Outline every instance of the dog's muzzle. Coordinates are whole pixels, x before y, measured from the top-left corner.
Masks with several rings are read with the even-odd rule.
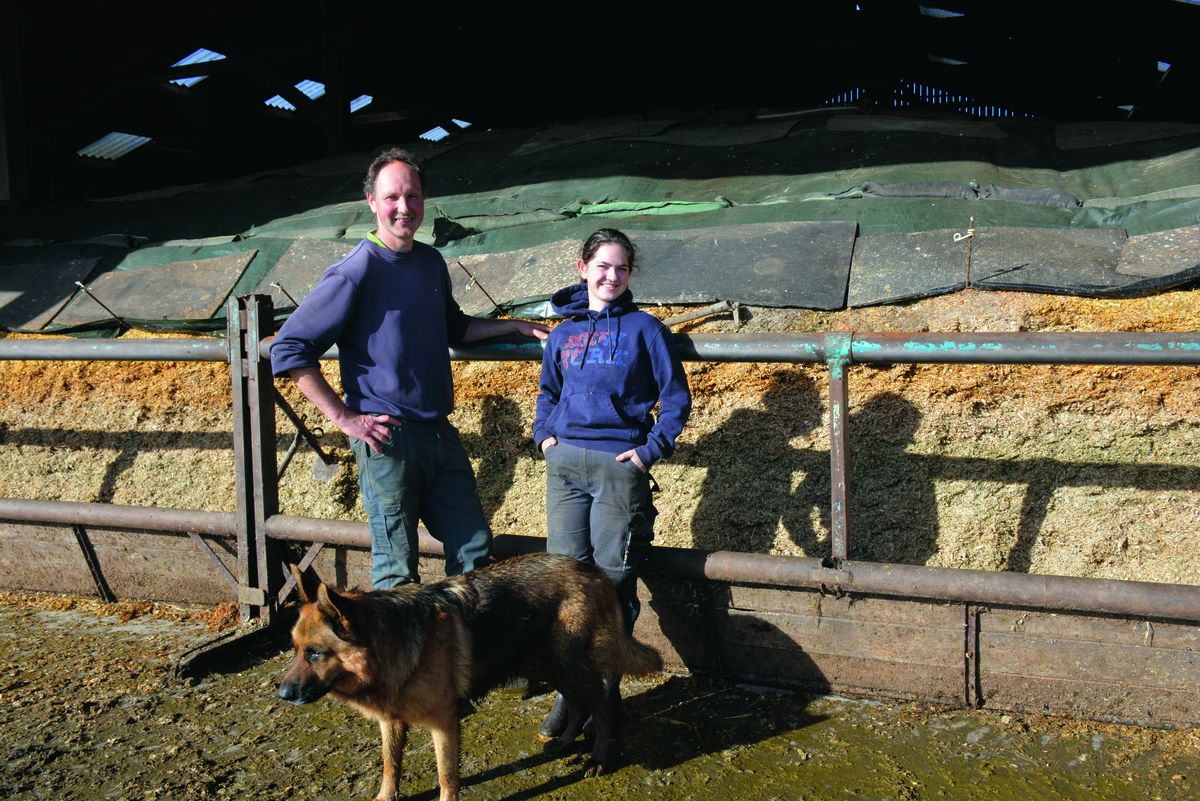
[[[318,700],[328,692],[327,688],[312,686],[293,681],[285,681],[280,686],[278,692],[279,697],[296,705],[303,705]]]

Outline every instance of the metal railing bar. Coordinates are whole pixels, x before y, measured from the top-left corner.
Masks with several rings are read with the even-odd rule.
[[[1131,333],[1127,332],[1080,333],[1066,332],[1037,333],[1029,332],[985,334],[832,332],[850,338],[849,363],[854,364],[1030,364],[1125,365],[1141,366],[1200,365],[1200,332]],[[825,334],[723,334],[703,335],[675,334],[675,339],[684,361],[729,362],[818,363],[827,361]],[[540,361],[543,353],[540,343],[522,338],[520,342],[494,343],[450,350],[450,357],[455,360],[506,361]],[[335,346],[322,356],[322,360],[335,360],[339,355]],[[264,343],[259,354],[269,358],[269,343]]]
[[[851,351],[854,362],[864,364],[892,363],[993,364],[1152,365],[1200,365],[1200,332],[1144,333],[1043,333],[1019,332],[994,334],[888,333],[855,333]]]
[[[202,537],[194,532],[188,532],[188,535],[200,551],[205,554],[219,575],[224,578],[235,594],[239,592],[240,587],[237,579],[225,564]]]
[[[654,547],[646,557],[644,573],[661,572],[720,581],[817,588],[836,593],[859,593],[989,605],[1002,605],[1084,613],[1123,615],[1189,621],[1200,621],[1200,586],[947,568],[846,561],[831,569],[821,559],[727,552],[707,552],[676,548]]]
[[[821,559],[654,546],[646,557],[643,572],[717,581],[818,589],[836,593],[859,593],[989,605],[1000,605],[1082,613],[1123,615],[1166,620],[1200,621],[1200,586],[848,561],[831,566]],[[232,513],[0,498],[0,520],[21,522],[163,531],[173,533],[203,533],[213,536],[234,537],[236,529]],[[267,534],[273,539],[370,549],[370,537],[366,523],[276,514],[266,521]],[[503,534],[495,539],[495,556],[502,557],[544,550],[543,538]],[[442,545],[421,529],[420,546],[423,555],[441,556]]]
[[[1118,580],[845,561],[832,568],[821,559],[653,546],[646,556],[642,572],[696,579],[826,590],[832,593],[857,593],[989,605],[1000,605],[1082,613],[1123,615],[1167,620],[1200,621],[1200,586]],[[268,534],[277,539],[370,549],[370,536],[366,523],[277,515],[267,521]],[[543,538],[519,535],[499,535],[493,544],[497,559],[545,550]],[[442,555],[442,546],[422,529],[419,540],[422,554]]]
[[[64,339],[0,340],[0,360],[118,361],[186,361],[229,362],[228,344],[225,338],[155,339]]]
[[[914,363],[1157,365],[1200,365],[1200,332],[1140,333],[1040,333],[1024,332],[991,334],[921,333],[872,333],[844,332],[851,337],[851,364]],[[208,361],[229,361],[228,346],[224,338],[197,339],[89,340],[62,339],[0,340],[0,360]],[[817,363],[826,361],[824,334],[728,334],[700,335],[676,334],[676,340],[685,361]],[[450,350],[454,360],[541,360],[542,347],[533,340],[504,341]],[[261,343],[259,354],[269,358],[269,341]],[[338,358],[334,347],[321,358],[328,360]]]
[[[173,508],[132,506],[114,504],[39,500],[0,497],[0,520],[17,523],[73,525],[118,529],[149,530],[181,534],[197,533],[217,537],[233,537],[236,533],[235,513]]]

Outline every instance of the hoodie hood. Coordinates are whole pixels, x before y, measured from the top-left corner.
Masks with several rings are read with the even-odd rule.
[[[603,316],[617,316],[630,313],[637,310],[631,291],[627,289],[622,295],[607,305],[603,311],[595,312],[589,309],[589,298],[586,283],[579,283],[561,289],[554,293],[551,299],[551,304],[554,312],[564,317],[571,318],[588,315]]]
[[[592,342],[592,335],[602,324],[607,335],[604,339],[608,344],[610,359],[615,358],[617,344],[620,338],[621,320],[622,316],[638,311],[633,301],[631,291],[627,290],[600,311],[590,310],[587,283],[580,283],[557,291],[552,297],[552,307],[555,312],[574,321],[586,321],[588,332],[583,357],[577,368],[582,369]]]

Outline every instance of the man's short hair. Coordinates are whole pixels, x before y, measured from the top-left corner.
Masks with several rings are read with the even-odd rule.
[[[400,162],[412,167],[417,173],[419,177],[422,193],[426,192],[427,182],[425,173],[413,154],[403,148],[391,148],[377,155],[369,167],[363,184],[364,194],[373,196],[375,192],[375,185],[380,171],[391,163]]]

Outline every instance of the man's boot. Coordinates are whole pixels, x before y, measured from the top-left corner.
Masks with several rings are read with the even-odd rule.
[[[538,735],[543,742],[548,742],[562,735],[566,728],[568,720],[567,702],[561,693],[556,693],[554,703],[551,710],[545,717],[539,726]]]

